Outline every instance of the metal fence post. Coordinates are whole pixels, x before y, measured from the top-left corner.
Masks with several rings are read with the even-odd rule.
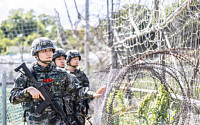
[[[2,75],[2,125],[6,125],[6,72],[4,71]]]

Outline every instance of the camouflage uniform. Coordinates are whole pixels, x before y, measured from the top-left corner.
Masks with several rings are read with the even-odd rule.
[[[78,118],[82,125],[85,125],[85,117],[88,113],[89,105],[88,103],[94,98],[92,97],[93,98],[83,99],[78,99],[74,100],[74,111],[75,111]],[[82,87],[83,87],[88,90],[85,91],[88,91],[89,89],[89,81],[85,73],[79,69],[75,69],[75,71],[73,72],[69,72],[72,74],[76,76],[80,82]],[[67,61],[68,65],[70,65],[69,63],[70,59],[75,57],[79,57],[79,60],[81,60],[81,57],[78,51],[74,50],[71,50],[67,52],[67,56],[66,63]],[[86,112],[82,111],[85,109],[83,108],[86,108]],[[68,70],[67,68],[66,70]]]
[[[50,63],[46,68],[42,66],[37,63],[35,63],[31,68],[34,73],[33,73],[37,80],[39,82],[43,84],[47,90],[51,92],[52,96],[57,103],[64,109],[64,103],[63,99],[64,95],[69,94],[72,96],[77,96],[82,99],[87,98],[91,98],[93,94],[92,92],[86,92],[81,87],[79,82],[75,76],[68,73],[64,70],[60,68],[55,66],[54,63]],[[49,105],[41,114],[34,113],[39,104],[40,105],[43,100],[41,98],[36,100],[32,98],[30,94],[25,89],[31,86],[33,86],[34,88],[33,82],[29,79],[23,74],[20,74],[15,78],[14,83],[15,83],[13,88],[11,91],[10,102],[13,104],[17,104],[21,103],[22,106],[24,111],[24,117],[28,124],[31,125],[58,125],[65,124],[51,108]]]

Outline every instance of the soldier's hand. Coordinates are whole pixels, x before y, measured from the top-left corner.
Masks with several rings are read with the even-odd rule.
[[[30,93],[33,99],[39,99],[40,96],[44,101],[46,99],[44,97],[39,90],[34,87],[30,86],[32,87],[28,87],[27,90],[27,92]]]
[[[97,91],[93,96],[95,98],[100,97],[105,89],[107,87],[105,85],[98,90]]]
[[[86,109],[87,111],[86,106],[83,111],[86,115]]]
[[[96,98],[100,97],[102,94],[95,94],[97,93],[93,94],[93,97]]]

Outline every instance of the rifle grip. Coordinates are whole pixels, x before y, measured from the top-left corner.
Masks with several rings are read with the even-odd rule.
[[[38,102],[39,99],[33,99],[33,102]]]
[[[47,106],[50,106],[44,102],[46,101],[44,101],[36,108],[35,113],[41,114]]]

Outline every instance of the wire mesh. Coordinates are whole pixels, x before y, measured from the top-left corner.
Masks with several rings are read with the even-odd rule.
[[[16,125],[23,124],[22,118],[23,114],[23,110],[21,105],[20,104],[14,105],[13,105],[9,102],[10,92],[13,86],[14,85],[7,85],[6,92],[6,112],[7,110],[6,116],[6,120],[8,125]],[[0,102],[2,102],[2,94],[0,94]],[[0,110],[2,111],[2,103],[0,103]],[[0,93],[2,93],[2,86],[0,86]],[[1,111],[0,113],[0,117],[2,118],[2,113]],[[2,119],[1,119],[0,120],[0,124],[2,124]]]
[[[93,44],[97,46],[101,46],[107,44],[116,52],[116,58],[114,58],[118,66],[111,70],[108,68],[102,71],[91,74],[90,79],[91,83],[95,83],[96,88],[106,83],[107,87],[102,97],[97,100],[94,109],[93,124],[98,125],[150,124],[200,124],[199,113],[200,102],[199,99],[199,64],[200,16],[200,0],[140,0],[136,1],[126,0],[112,0],[110,6],[110,12],[108,18],[110,22],[106,20],[101,20],[99,25],[95,28],[91,36],[97,39]],[[39,28],[39,24],[35,24],[33,21],[17,20],[15,24],[20,23],[15,30],[7,29],[6,37],[13,38],[18,37],[19,41],[22,37],[20,35],[26,35],[26,33],[41,33],[45,32]],[[7,113],[8,123],[17,124],[21,122],[22,109],[20,105],[14,106],[7,103]],[[57,27],[59,39],[65,41],[65,36],[62,35],[64,32],[57,18]],[[57,37],[55,34],[50,37]],[[8,87],[8,92],[11,90]]]
[[[94,123],[98,125],[106,125],[143,124],[199,124],[199,103],[199,51],[200,29],[199,17],[200,13],[200,1],[196,0],[177,1],[177,0],[166,1],[162,0],[156,0],[152,1],[142,0],[136,2],[128,0],[113,0],[112,7],[113,7],[110,18],[111,22],[111,28],[105,32],[105,33],[109,40],[110,33],[113,35],[113,44],[111,44],[117,54],[117,58],[115,58],[118,64],[115,70],[103,71],[110,80],[105,80],[105,77],[99,79],[102,84],[107,84],[107,87],[103,97],[100,99],[102,103],[97,103],[96,113],[99,117],[94,117]],[[96,75],[102,74],[100,72]]]

